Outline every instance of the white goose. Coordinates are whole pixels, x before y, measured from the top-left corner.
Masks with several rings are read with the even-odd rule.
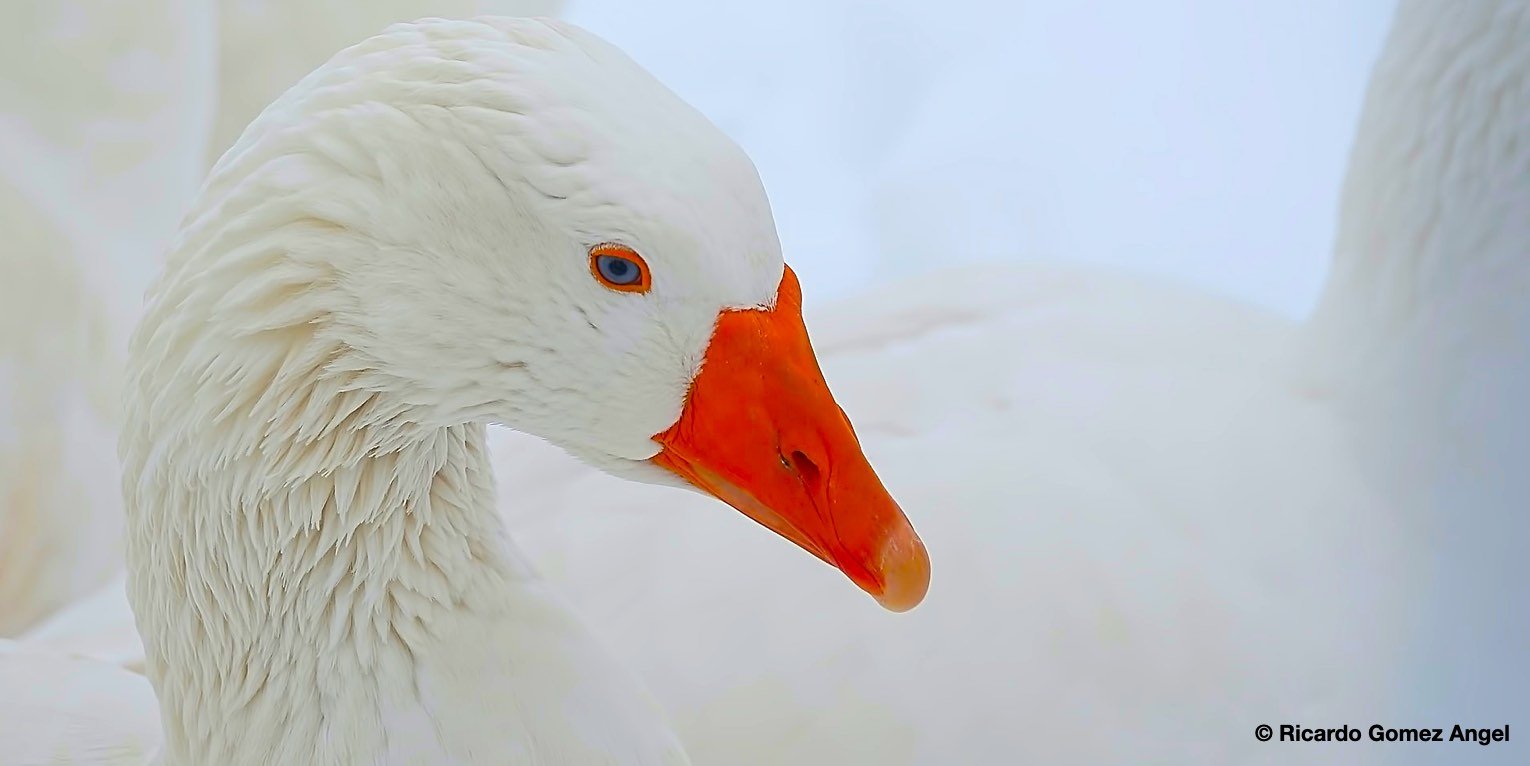
[[[128,531],[129,590],[161,716],[164,763],[674,763],[686,760],[657,706],[598,647],[507,539],[496,507],[483,423],[503,423],[545,439],[616,475],[713,494],[837,567],[890,610],[911,609],[926,590],[929,564],[919,540],[877,478],[822,379],[802,324],[797,280],[783,265],[767,202],[749,159],[716,129],[618,51],[589,34],[555,22],[492,19],[404,24],[338,55],[268,108],[212,171],[153,290],[130,351],[127,421],[121,441]],[[61,712],[56,696],[7,698],[9,725],[68,733],[134,696]],[[133,757],[142,744],[30,741],[28,731],[5,730],[6,746],[51,757],[60,746]]]
[[[928,604],[893,627],[711,507],[581,471],[552,450],[499,452],[498,474],[549,502],[507,507],[519,542],[603,634],[624,638],[611,648],[649,681],[697,763],[1283,762],[1524,761],[1523,743],[1463,748],[1259,744],[1251,734],[1258,723],[1437,725],[1521,720],[1528,677],[1515,652],[1530,641],[1523,610],[1483,606],[1527,573],[1516,554],[1523,531],[1526,362],[1530,145],[1519,139],[1530,120],[1530,12],[1522,0],[1474,3],[1404,3],[1374,77],[1347,184],[1333,279],[1318,316],[1302,327],[1192,292],[1099,273],[1033,268],[958,273],[882,292],[814,317],[820,357],[900,497],[937,510],[919,523],[943,567]],[[534,514],[540,508],[609,503],[620,492],[618,514]]]

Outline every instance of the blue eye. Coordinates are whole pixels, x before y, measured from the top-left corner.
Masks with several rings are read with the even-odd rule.
[[[641,276],[639,267],[633,262],[625,258],[609,255],[599,255],[597,259],[597,267],[601,275],[609,282],[619,285],[627,285],[637,282]]]
[[[593,275],[605,286],[611,289],[624,292],[647,292],[651,284],[650,276],[647,265],[637,253],[624,245],[604,244],[592,248],[590,252],[590,268]]]

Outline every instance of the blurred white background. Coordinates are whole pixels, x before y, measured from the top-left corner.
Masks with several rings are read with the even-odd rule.
[[[1340,183],[1366,80],[1394,6],[1391,1],[1230,3],[1208,0],[1152,2],[1033,2],[878,0],[786,0],[770,3],[571,0],[563,15],[615,42],[739,141],[755,160],[772,199],[787,257],[810,287],[809,302],[856,292],[876,282],[957,262],[1003,259],[1078,260],[1165,274],[1299,318],[1312,306],[1327,268]]]

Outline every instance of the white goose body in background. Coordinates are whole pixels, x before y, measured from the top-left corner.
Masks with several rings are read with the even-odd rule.
[[[1530,119],[1530,12],[1523,1],[1403,4],[1375,73],[1347,182],[1333,276],[1319,313],[1302,327],[1186,290],[1092,271],[996,267],[927,278],[810,315],[824,367],[895,493],[908,504],[941,567],[926,605],[894,624],[785,549],[700,499],[612,481],[523,436],[499,434],[496,472],[519,491],[504,511],[529,557],[574,603],[663,702],[697,764],[843,763],[1138,762],[1523,763],[1524,745],[1259,744],[1255,725],[1495,726],[1524,719],[1526,616],[1512,604],[1481,604],[1527,574],[1516,556],[1523,534],[1526,364],[1530,146],[1518,139]],[[51,627],[49,640],[95,653],[94,632],[70,630],[100,617],[98,601]],[[599,516],[563,509],[610,506]]]
[[[889,609],[909,609],[923,597],[929,565],[918,539],[877,478],[819,374],[801,319],[797,280],[783,265],[768,205],[749,159],[713,126],[616,50],[580,30],[553,22],[489,19],[400,25],[338,55],[271,105],[215,167],[185,223],[131,343],[122,456],[127,517],[128,589],[159,708],[166,764],[392,763],[658,764],[687,760],[658,707],[578,623],[505,536],[485,447],[485,421],[526,429],[615,474],[712,493],[837,567]],[[0,672],[8,687],[2,734],[24,763],[69,751],[108,763],[138,756],[147,719],[138,709],[128,743],[70,734],[145,700],[143,689],[115,672],[101,699],[65,699],[38,685],[28,648],[8,646]],[[50,657],[74,682],[90,670]]]
[[[1302,340],[1307,373],[1334,401],[1365,479],[1380,489],[1393,529],[1415,543],[1409,564],[1408,623],[1398,642],[1404,670],[1394,674],[1394,694],[1420,721],[1508,723],[1530,719],[1530,612],[1521,588],[1530,578],[1530,473],[1523,469],[1530,456],[1530,90],[1530,2],[1523,0],[1463,3],[1404,1],[1373,77],[1344,189],[1332,276]],[[1530,742],[1463,758],[1461,763],[1521,763],[1530,757]],[[1431,753],[1410,751],[1405,758],[1434,763]]]

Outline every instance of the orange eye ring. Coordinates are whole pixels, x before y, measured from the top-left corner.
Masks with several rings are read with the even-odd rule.
[[[590,248],[589,266],[592,274],[604,287],[621,292],[646,293],[651,289],[651,275],[645,261],[632,249],[624,245],[612,243],[604,243]]]

